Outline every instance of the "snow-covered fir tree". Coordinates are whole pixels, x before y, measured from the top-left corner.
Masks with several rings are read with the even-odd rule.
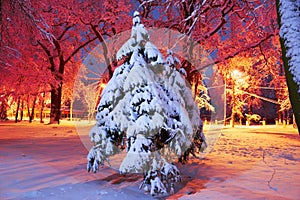
[[[134,12],[131,36],[116,54],[119,60],[123,59],[124,63],[115,70],[113,76],[102,93],[96,116],[97,124],[90,130],[90,138],[94,144],[88,155],[88,171],[96,172],[100,166],[109,161],[109,157],[125,150],[126,154],[119,168],[120,173],[144,173],[144,179],[140,187],[149,191],[152,195],[165,194],[174,192],[174,183],[180,180],[179,170],[172,162],[178,159],[183,162],[187,160],[189,154],[193,154],[204,149],[206,144],[202,129],[202,124],[198,108],[193,99],[191,91],[185,81],[186,71],[178,68],[180,61],[168,50],[168,56],[165,63],[163,56],[151,41],[147,31],[142,23],[138,12]]]

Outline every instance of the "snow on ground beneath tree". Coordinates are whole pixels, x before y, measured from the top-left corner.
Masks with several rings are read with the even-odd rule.
[[[15,124],[11,122],[0,122],[0,199],[115,199],[156,199],[138,188],[143,176],[136,174],[120,175],[117,170],[108,167],[104,167],[96,174],[86,172],[86,160],[87,150],[83,143],[89,142],[88,132],[93,125],[81,125],[80,136],[71,122],[62,121],[62,125],[41,125],[36,122],[32,124],[25,122]],[[246,127],[238,126],[233,129],[228,127],[222,130],[220,138],[209,155],[200,160],[193,159],[186,165],[177,164],[182,176],[182,182],[175,185],[175,194],[161,199],[299,199],[300,193],[300,138],[296,130],[289,126],[286,128],[271,126],[254,126]],[[212,127],[207,134],[214,132]]]

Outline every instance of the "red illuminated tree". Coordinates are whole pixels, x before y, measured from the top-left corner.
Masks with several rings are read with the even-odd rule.
[[[4,1],[1,5],[2,12],[1,13],[2,17],[0,50],[1,60],[0,65],[4,75],[2,80],[4,89],[2,91],[6,97],[10,99],[10,106],[13,107],[15,101],[16,106],[16,121],[23,118],[23,110],[27,109],[30,119],[28,120],[32,121],[34,116],[34,111],[37,106],[40,93],[49,90],[49,83],[53,81],[51,73],[47,73],[45,58],[40,50],[36,49],[33,42],[34,34],[34,27],[29,23],[25,23],[24,17],[21,13],[20,6],[21,2],[15,1]]]
[[[23,58],[27,57],[31,57],[33,52],[39,54],[38,58],[32,58],[35,62],[44,66],[44,71],[49,71],[52,77],[49,82],[51,95],[51,106],[50,123],[58,123],[60,118],[61,102],[66,68],[73,68],[76,72],[76,62],[97,44],[97,38],[101,43],[105,37],[111,36],[123,29],[118,27],[126,28],[126,26],[120,26],[122,13],[126,13],[129,7],[124,5],[127,2],[121,3],[117,1],[108,3],[90,0],[82,2],[77,1],[73,2],[67,1],[47,1],[31,2],[19,0],[9,2],[5,2],[6,11],[1,19],[7,19],[4,27],[7,41],[5,42],[10,49],[16,49],[19,54],[18,56]],[[20,44],[26,46],[28,51],[20,48]],[[3,59],[5,65],[12,65],[7,62]],[[16,39],[17,35],[23,36]],[[3,46],[2,51],[6,52]],[[43,58],[41,63],[40,57]],[[21,35],[25,32],[25,36]],[[15,57],[14,60],[19,59]]]

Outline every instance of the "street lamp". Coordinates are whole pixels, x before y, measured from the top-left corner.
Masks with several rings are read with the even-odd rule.
[[[239,70],[236,69],[232,71],[234,72],[231,73],[232,78],[235,80],[237,80],[241,78],[242,74]]]

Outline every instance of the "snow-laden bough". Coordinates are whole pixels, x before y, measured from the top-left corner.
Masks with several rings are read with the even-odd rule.
[[[101,99],[97,109],[96,124],[90,131],[89,137],[94,144],[87,157],[88,161],[87,167],[88,171],[98,172],[99,168],[109,161],[109,157],[126,150],[126,155],[119,168],[120,173],[144,173],[144,179],[139,188],[149,191],[153,195],[174,193],[174,183],[181,180],[179,171],[173,161],[185,162],[190,154],[194,155],[198,151],[202,151],[207,147],[202,129],[202,122],[200,118],[199,109],[193,99],[192,93],[185,80],[186,70],[176,68],[180,63],[179,59],[174,56],[173,52],[169,51],[165,62],[163,56],[151,41],[147,31],[142,23],[138,12],[134,12],[132,32],[130,37],[117,53],[117,59],[124,59],[123,64],[117,68],[101,95]]]

